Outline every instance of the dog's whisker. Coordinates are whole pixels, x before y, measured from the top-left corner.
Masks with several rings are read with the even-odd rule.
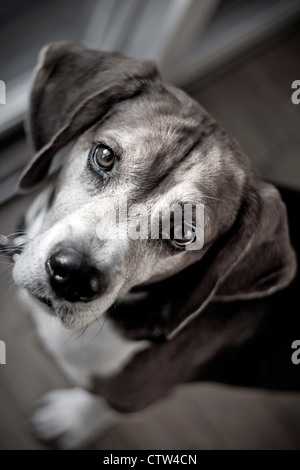
[[[16,248],[14,247],[0,247],[0,254],[9,254],[15,251]]]
[[[88,325],[85,325],[84,327],[83,322],[83,318],[82,320],[82,329],[81,333],[79,337],[81,338],[81,348],[83,348],[84,344],[84,334],[86,331],[88,327]]]
[[[12,237],[24,237],[28,238],[37,236],[38,234],[31,231],[23,230],[19,230],[21,231],[17,231],[10,233],[9,233],[6,235],[5,235],[7,238]]]
[[[11,272],[13,265],[13,263],[10,259],[6,265],[2,265],[2,262],[1,265],[1,269],[6,272]],[[12,278],[11,281],[12,285],[14,285]]]
[[[103,325],[101,325],[99,317],[98,318],[94,312],[93,311],[93,315],[94,317],[96,322],[98,323],[99,327],[100,327],[98,333],[94,336],[96,337],[98,336],[102,329]]]
[[[98,317],[98,321],[100,328],[95,337],[95,338],[99,336],[103,330],[105,324],[108,317],[107,318],[107,313],[106,311],[103,315],[103,319],[102,324],[100,324],[100,320]]]

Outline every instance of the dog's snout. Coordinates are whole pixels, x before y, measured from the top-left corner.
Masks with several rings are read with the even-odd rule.
[[[46,266],[51,285],[56,294],[60,297],[72,302],[80,301],[87,302],[94,299],[104,287],[103,277],[98,269],[91,265],[86,256],[81,252],[71,247],[65,247],[59,249],[52,254],[46,262]]]

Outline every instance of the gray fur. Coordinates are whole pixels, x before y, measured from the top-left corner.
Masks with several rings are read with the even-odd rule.
[[[285,208],[275,188],[261,181],[253,174],[249,162],[238,146],[200,106],[183,92],[161,82],[154,65],[150,63],[126,58],[120,55],[87,50],[71,43],[55,43],[44,50],[33,85],[30,110],[29,129],[37,154],[24,172],[20,182],[21,188],[30,188],[45,178],[51,159],[62,146],[77,136],[77,140],[59,176],[52,207],[47,214],[42,231],[26,248],[15,268],[15,277],[18,283],[39,296],[41,292],[53,300],[56,310],[65,323],[75,327],[86,324],[103,313],[122,295],[136,285],[150,283],[153,291],[153,282],[167,279],[159,310],[164,313],[164,324],[158,319],[147,327],[168,335],[192,314],[202,308],[213,295],[242,297],[267,294],[287,285],[295,273],[295,256],[289,242]],[[202,203],[205,207],[205,247],[199,251],[170,254],[158,244],[143,240],[100,244],[94,228],[102,221],[108,239],[113,227],[105,225],[111,203],[123,193],[131,203],[144,202],[152,211],[155,206],[178,202]],[[54,297],[48,284],[44,266],[53,246],[66,240],[85,247],[100,268],[110,271],[111,277],[109,294],[87,305],[68,305]],[[114,148],[121,158],[107,186],[88,170],[87,157],[91,142],[99,140]],[[177,281],[183,286],[180,274],[170,283],[170,276],[179,272],[184,273],[186,288],[179,290],[180,300],[172,292]],[[184,269],[192,264],[193,280],[188,279]]]
[[[288,286],[296,271],[296,256],[290,244],[285,207],[276,188],[256,177],[247,158],[233,139],[225,133],[215,121],[202,107],[183,92],[162,82],[154,64],[127,58],[119,54],[87,50],[73,43],[55,43],[44,49],[33,83],[30,106],[29,129],[36,155],[23,173],[20,183],[21,190],[30,190],[46,178],[51,160],[58,150],[75,138],[75,143],[57,179],[50,207],[46,212],[41,227],[17,261],[14,270],[15,282],[35,296],[45,296],[51,299],[55,313],[66,327],[76,328],[87,325],[105,314],[130,338],[163,341],[173,338],[206,307],[210,300],[261,297]],[[115,225],[108,223],[110,210],[122,194],[132,203],[144,202],[151,210],[177,202],[205,205],[205,243],[203,249],[196,251],[170,252],[165,244],[152,240],[114,240]],[[55,246],[63,242],[75,244],[91,256],[99,269],[108,273],[110,287],[106,293],[89,303],[71,303],[56,297],[48,282],[45,264]],[[96,140],[106,143],[120,156],[107,185],[88,169],[87,158],[91,143]],[[173,339],[165,349],[153,346],[132,365],[135,376],[142,372],[140,362],[143,356],[152,371],[156,357],[177,344]],[[95,388],[117,407],[116,390],[121,390],[123,382],[111,381],[118,386],[113,389],[114,398],[110,400],[110,388],[95,379]],[[164,380],[161,376],[159,381],[143,399],[147,403],[164,392]],[[106,240],[100,243],[96,227],[105,235]]]

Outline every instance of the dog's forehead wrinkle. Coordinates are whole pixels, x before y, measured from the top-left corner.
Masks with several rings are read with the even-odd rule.
[[[152,95],[162,99],[149,100],[149,93],[140,96],[132,102],[122,103],[116,113],[98,129],[97,139],[114,142],[116,146],[122,147],[119,176],[119,182],[111,180],[110,185],[115,193],[123,184],[130,193],[143,193],[147,190],[155,190],[167,191],[173,183],[173,178],[177,183],[183,176],[184,170],[182,166],[189,155],[202,143],[201,141],[214,121],[196,102],[187,97],[184,92],[179,92],[163,88],[152,90]],[[182,99],[187,100],[187,106],[182,106]],[[195,160],[194,157],[190,167],[192,171]]]
[[[129,131],[129,136],[136,135],[136,131],[141,136],[141,124],[144,128],[145,132],[145,136],[158,135],[161,133],[165,138],[168,134],[174,138],[177,133],[187,138],[187,134],[191,132],[193,133],[197,127],[206,126],[211,119],[208,115],[197,103],[182,92],[177,94],[170,86],[171,91],[160,85],[149,92],[141,95],[133,102],[124,102],[115,106],[116,112],[109,121],[99,128],[99,133],[103,130],[113,128],[117,133],[118,129],[123,131],[122,136]],[[184,107],[181,100],[179,100],[177,95],[185,98]]]
[[[163,116],[152,116],[147,115],[132,123],[127,115],[125,122],[120,125],[107,128],[104,127],[99,134],[99,138],[103,137],[116,141],[122,145],[126,153],[132,157],[140,158],[142,155],[142,149],[155,154],[161,147],[173,146],[171,148],[182,146],[182,152],[191,143],[198,130],[198,123],[191,121],[190,123],[177,116],[173,116],[166,118]],[[139,149],[139,154],[134,155],[134,148]],[[177,156],[173,154],[173,159]]]

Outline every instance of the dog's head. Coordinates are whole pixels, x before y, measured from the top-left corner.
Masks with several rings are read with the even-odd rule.
[[[34,187],[46,178],[52,158],[61,149],[71,141],[75,142],[59,174],[40,228],[28,234],[30,240],[15,264],[14,275],[16,282],[45,303],[59,316],[64,324],[74,328],[83,326],[99,317],[130,291],[135,299],[126,310],[111,309],[111,315],[125,325],[150,337],[171,334],[202,309],[212,296],[227,297],[248,297],[267,294],[287,285],[295,273],[295,257],[289,241],[285,208],[276,189],[254,177],[248,160],[237,145],[200,106],[183,92],[162,82],[154,64],[125,57],[119,54],[88,50],[78,45],[64,42],[52,44],[43,50],[34,79],[30,104],[29,131],[36,154],[21,177],[20,186],[23,191]],[[164,237],[166,219],[170,222],[168,235]],[[185,208],[190,208],[188,222],[185,217]],[[175,217],[175,207],[179,209],[179,217]],[[176,224],[182,220],[180,231]]]

